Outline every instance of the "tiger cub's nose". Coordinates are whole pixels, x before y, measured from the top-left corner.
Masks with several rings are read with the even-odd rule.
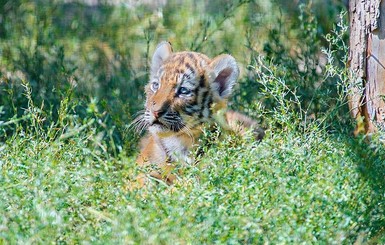
[[[155,118],[156,119],[157,119],[161,116],[161,112],[159,111],[154,111],[153,114]]]
[[[153,113],[154,117],[157,119],[161,117],[165,114],[166,114],[166,112],[167,110],[162,109],[160,110],[154,110]]]
[[[166,112],[162,110],[155,110],[157,111],[152,111],[150,118],[150,120],[151,124],[152,124],[158,121],[158,119]]]

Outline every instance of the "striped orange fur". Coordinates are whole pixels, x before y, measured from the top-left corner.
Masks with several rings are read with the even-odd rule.
[[[138,129],[147,129],[148,133],[141,141],[141,151],[136,162],[143,167],[152,164],[160,169],[151,173],[153,177],[165,180],[170,184],[176,177],[170,173],[173,168],[172,163],[176,161],[191,162],[190,150],[196,143],[202,132],[203,124],[217,123],[227,129],[243,134],[247,129],[252,128],[258,139],[263,138],[263,132],[253,120],[246,116],[237,112],[226,110],[228,97],[230,96],[239,74],[239,70],[234,58],[227,54],[220,55],[212,59],[203,54],[194,52],[173,52],[171,46],[168,42],[163,42],[158,45],[152,58],[150,80],[145,88],[146,98],[144,114],[140,115],[134,122]]]

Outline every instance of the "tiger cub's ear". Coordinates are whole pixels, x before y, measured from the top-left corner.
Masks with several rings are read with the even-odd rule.
[[[151,73],[152,75],[156,74],[156,73],[162,64],[172,53],[172,48],[170,43],[165,41],[159,43],[156,49],[152,58],[151,67]]]
[[[221,99],[225,99],[229,97],[239,75],[239,69],[235,60],[231,55],[226,54],[222,54],[214,58],[209,65],[212,71],[211,74],[211,82],[210,86],[216,96],[217,94]]]

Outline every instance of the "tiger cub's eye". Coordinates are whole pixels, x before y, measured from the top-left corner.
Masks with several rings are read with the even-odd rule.
[[[179,94],[184,95],[190,95],[191,94],[191,90],[189,90],[189,89],[185,87],[181,87],[179,90]]]
[[[159,83],[155,81],[154,80],[151,84],[151,89],[154,93],[155,92],[159,89]]]

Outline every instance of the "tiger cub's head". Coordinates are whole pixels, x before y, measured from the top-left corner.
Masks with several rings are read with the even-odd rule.
[[[202,54],[194,52],[179,52],[173,53],[171,46],[168,42],[162,42],[157,47],[152,58],[150,79],[145,89],[146,94],[145,111],[143,120],[150,131],[161,132],[177,132],[186,129],[192,129],[206,121],[208,121],[215,111],[226,106],[226,102],[231,93],[239,74],[239,70],[235,60],[232,56],[226,54],[220,55],[212,59]]]

